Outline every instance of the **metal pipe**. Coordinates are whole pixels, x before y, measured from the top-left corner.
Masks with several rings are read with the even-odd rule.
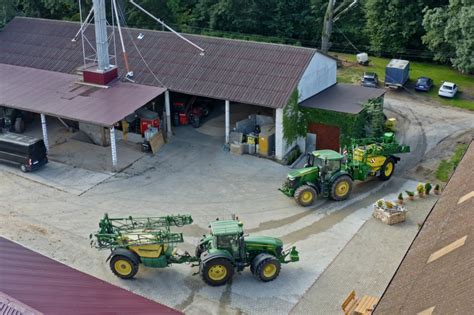
[[[92,7],[87,16],[85,20],[78,31],[75,35],[71,41],[75,42],[77,40],[77,36],[85,30],[85,25],[90,23],[88,23],[88,22],[93,12],[93,7]],[[82,10],[80,7],[80,14],[82,17]]]
[[[107,31],[105,7],[105,0],[93,0],[94,14],[94,21],[96,40],[98,67],[98,71],[104,71],[110,68],[109,54],[108,49]]]
[[[229,144],[230,140],[230,104],[229,100],[225,100],[225,140],[226,144]]]
[[[121,30],[120,21],[117,9],[116,0],[112,0],[115,13],[115,18],[116,16],[118,30],[122,48],[122,52],[127,73],[127,75],[130,71],[128,60],[128,55],[127,55]]]
[[[57,119],[68,129],[71,127],[65,123],[60,117],[57,117]]]
[[[47,130],[46,119],[44,114],[40,114],[41,120],[42,131],[43,135],[43,139],[47,152],[49,152],[49,146],[48,135]]]
[[[115,129],[116,128],[112,127],[110,129],[110,141],[111,145],[112,163],[112,170],[115,172],[117,168],[117,157],[116,144]]]
[[[200,53],[204,53],[205,51],[204,49],[190,41],[180,34],[174,30],[161,20],[152,15],[152,14],[143,8],[132,0],[129,0],[130,2],[140,10],[149,16],[162,25],[177,36],[188,43],[196,48],[202,52]]]
[[[171,124],[171,120],[170,103],[170,97],[169,92],[167,89],[165,92],[165,102],[166,118],[167,132],[168,138],[172,136]]]

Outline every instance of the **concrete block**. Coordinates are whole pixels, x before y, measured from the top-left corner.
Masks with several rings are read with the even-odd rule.
[[[87,134],[87,135],[93,142],[95,144],[103,146],[109,146],[110,144],[110,134],[108,129],[101,126],[91,124],[87,123],[79,122],[79,129],[85,133]]]
[[[229,142],[232,143],[242,143],[243,139],[243,133],[234,131],[230,133],[230,138]]]
[[[240,144],[231,143],[230,146],[230,151],[232,154],[241,155],[243,154],[243,146],[244,145]]]

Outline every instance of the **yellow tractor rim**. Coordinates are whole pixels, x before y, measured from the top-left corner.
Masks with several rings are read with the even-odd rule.
[[[349,183],[346,181],[342,181],[338,183],[336,187],[336,192],[337,196],[341,197],[346,195],[348,193],[349,189]]]
[[[311,202],[313,199],[313,195],[310,191],[306,191],[304,192],[303,192],[301,196],[301,200],[305,203]]]
[[[270,278],[270,277],[274,276],[277,270],[277,268],[275,264],[271,263],[269,264],[267,264],[263,269],[263,274],[266,278]]]
[[[390,163],[386,164],[384,172],[385,177],[386,176],[390,176],[392,174],[393,170],[393,163],[389,162]]]
[[[116,272],[123,276],[125,276],[129,275],[132,271],[132,266],[129,261],[120,259],[121,260],[117,260],[114,264],[114,268]]]
[[[227,269],[225,266],[221,265],[214,265],[209,269],[208,274],[210,279],[215,281],[219,281],[225,278],[227,274]]]

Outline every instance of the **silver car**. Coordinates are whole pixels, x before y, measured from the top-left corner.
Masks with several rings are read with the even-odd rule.
[[[364,74],[361,80],[361,85],[367,87],[378,87],[378,77],[376,73],[370,72],[364,72]]]

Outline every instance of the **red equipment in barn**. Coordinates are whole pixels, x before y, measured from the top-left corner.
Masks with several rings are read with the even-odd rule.
[[[179,101],[173,102],[173,122],[175,126],[192,124],[193,127],[196,128],[200,127],[203,117],[206,117],[209,113],[209,108],[205,102],[200,101],[196,103],[197,97],[193,96],[187,101]]]
[[[150,126],[158,128],[160,127],[160,121],[158,115],[158,113],[152,111],[145,108],[142,108],[138,110],[137,109],[136,113],[140,119],[140,132],[143,136],[148,127]]]

